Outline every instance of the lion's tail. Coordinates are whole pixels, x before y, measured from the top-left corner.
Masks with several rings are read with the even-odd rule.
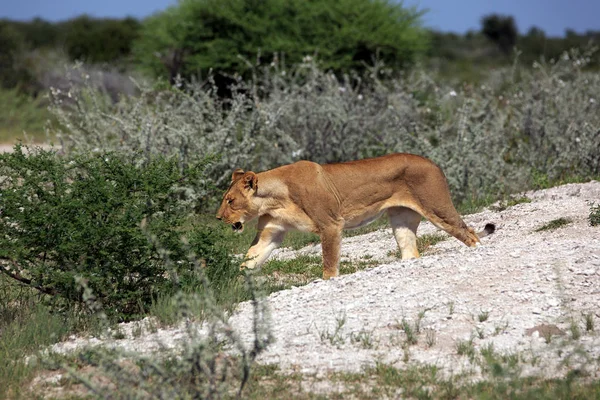
[[[478,232],[477,235],[480,239],[481,238],[485,237],[494,233],[496,229],[496,225],[492,223],[487,223],[482,231]]]

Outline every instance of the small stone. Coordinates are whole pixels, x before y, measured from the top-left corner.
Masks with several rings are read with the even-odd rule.
[[[555,298],[552,298],[548,300],[548,304],[552,307],[556,307],[560,305],[560,301],[559,300]]]
[[[592,268],[591,269],[581,270],[577,271],[576,274],[577,275],[591,276],[596,274],[597,272],[597,270]]]

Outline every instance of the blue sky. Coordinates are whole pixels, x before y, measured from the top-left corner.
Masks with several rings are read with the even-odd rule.
[[[404,0],[404,5],[415,5],[422,9],[429,9],[424,18],[425,25],[439,30],[463,33],[470,29],[479,30],[481,16],[490,13],[499,13],[515,16],[520,32],[524,33],[533,25],[540,27],[548,34],[554,36],[563,36],[565,29],[570,28],[580,33],[589,30],[600,30],[600,0]],[[118,17],[131,16],[142,18],[176,3],[175,0],[0,0],[0,18],[27,20],[37,16],[53,21],[64,20],[85,13],[98,17]]]

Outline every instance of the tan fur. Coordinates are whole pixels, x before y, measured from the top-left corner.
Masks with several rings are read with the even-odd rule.
[[[428,159],[413,154],[392,154],[382,157],[342,163],[321,165],[307,161],[301,161],[259,173],[236,170],[232,176],[232,182],[217,213],[217,218],[237,228],[243,228],[242,224],[258,217],[258,232],[247,254],[243,267],[252,268],[260,266],[281,243],[286,232],[293,229],[317,233],[321,238],[323,257],[323,279],[338,276],[342,230],[360,227],[374,220],[384,212],[388,214],[395,238],[401,251],[402,259],[419,257],[416,242],[416,232],[422,216],[464,243],[468,246],[476,246],[479,242],[479,236],[464,223],[452,203],[446,179],[440,168]]]

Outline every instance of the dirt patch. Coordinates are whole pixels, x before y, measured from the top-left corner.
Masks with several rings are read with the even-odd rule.
[[[0,144],[0,153],[8,153],[12,152],[14,148],[14,144]],[[51,145],[43,144],[32,144],[31,146],[37,147],[41,147],[47,150],[53,148]]]

